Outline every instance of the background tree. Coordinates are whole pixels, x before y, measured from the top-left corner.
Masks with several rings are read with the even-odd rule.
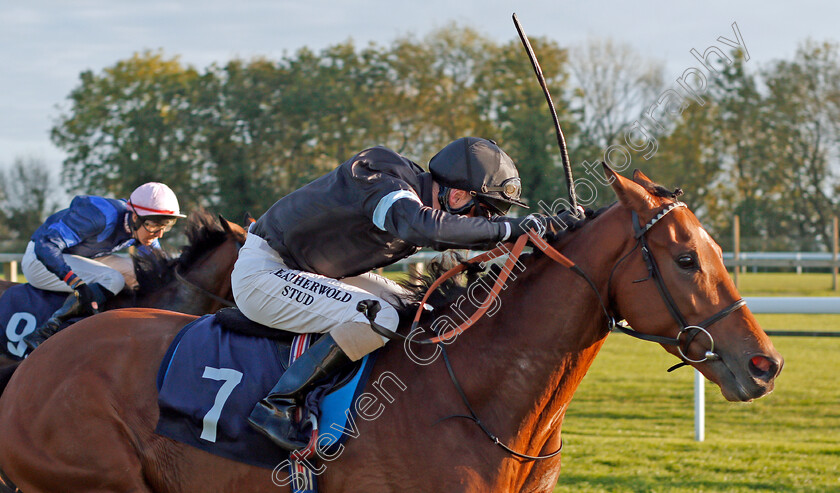
[[[706,227],[721,235],[731,224],[732,191],[729,185],[729,180],[724,179],[722,150],[719,139],[718,130],[720,108],[715,101],[709,100],[704,106],[692,105],[688,106],[676,122],[671,133],[659,139],[659,151],[647,162],[643,161],[638,167],[657,181],[670,189],[681,187],[686,193],[680,198],[689,205]]]
[[[570,100],[572,111],[580,128],[579,145],[580,149],[590,149],[597,155],[609,146],[622,140],[625,127],[641,117],[644,110],[656,101],[664,86],[664,68],[661,62],[645,58],[629,45],[609,39],[590,38],[586,43],[571,47],[568,66],[572,81]]]
[[[196,110],[193,91],[198,74],[194,69],[182,66],[177,58],[165,59],[161,53],[144,52],[106,69],[100,75],[87,70],[80,75],[80,85],[71,92],[69,112],[61,115],[51,134],[53,142],[69,154],[63,165],[62,176],[70,192],[126,197],[136,186],[149,181],[163,181],[173,188],[185,209],[202,203],[202,198],[207,192],[203,175],[206,170],[200,151],[204,136],[195,125]]]
[[[177,192],[185,210],[200,204],[237,219],[245,210],[259,216],[277,199],[330,170],[363,148],[384,144],[423,166],[446,142],[470,134],[494,139],[518,162],[526,199],[532,206],[567,198],[552,120],[519,40],[499,44],[468,27],[451,24],[420,38],[405,36],[386,46],[340,43],[316,52],[305,47],[279,59],[234,60],[199,71],[161,53],[143,52],[96,73],[86,70],[51,132],[54,143],[69,154],[62,171],[69,192],[124,197],[142,181],[165,181]],[[740,214],[745,249],[825,248],[832,216],[837,213],[838,122],[840,118],[840,65],[835,44],[806,42],[792,58],[756,68],[737,53],[709,77],[704,102],[681,105],[671,121],[655,129],[647,125],[660,147],[650,161],[633,152],[633,164],[666,185],[686,188],[685,198],[714,233],[729,231],[733,214]],[[553,95],[573,163],[599,162],[610,145],[625,144],[625,131],[662,96],[663,66],[612,40],[591,40],[569,51],[548,38],[531,40]],[[600,187],[596,206],[613,200],[611,192]],[[580,166],[573,167],[578,179],[585,176]]]
[[[501,136],[499,143],[517,163],[523,185],[523,198],[535,212],[540,212],[539,202],[552,206],[557,198],[566,198],[566,186],[552,117],[541,88],[535,76],[529,60],[518,39],[498,47],[492,63],[487,64],[479,79],[482,90],[482,118],[495,123]],[[562,129],[569,142],[574,142],[577,134],[577,126],[569,111],[570,104],[562,98],[566,92],[568,80],[567,67],[567,51],[552,41],[538,37],[530,40],[533,48],[539,59]],[[577,154],[570,149],[570,156]]]
[[[17,158],[9,169],[0,170],[0,181],[3,185],[0,191],[0,208],[3,212],[3,237],[7,239],[4,249],[8,251],[23,252],[31,236],[49,215],[61,208],[59,205],[64,197],[57,197],[54,177],[41,159],[30,157],[25,158]]]
[[[774,189],[771,183],[762,183],[764,205],[773,207],[773,214],[768,214],[776,223],[767,227],[769,235],[799,240],[790,246],[804,250],[831,249],[831,218],[838,213],[837,192],[840,185],[836,172],[837,160],[840,155],[840,63],[837,44],[808,41],[799,47],[792,61],[778,61],[763,72],[769,93],[763,108],[767,130],[762,147],[767,150],[768,160],[773,163],[768,181],[779,184]]]
[[[607,154],[612,144],[626,147],[625,134],[634,122],[642,119],[643,112],[656,102],[663,88],[663,66],[661,62],[644,57],[627,44],[619,43],[608,38],[602,39],[590,38],[587,42],[570,47],[568,67],[570,79],[566,94],[571,117],[578,128],[574,138],[570,138],[570,157],[575,165],[575,173],[583,178],[584,167],[576,165],[584,162],[591,163],[589,173],[601,173],[600,169],[591,169],[591,166],[608,159]],[[613,192],[596,178],[584,176],[594,188],[597,199],[591,206],[595,207],[613,202]],[[629,170],[637,167],[644,168],[648,158],[641,159],[642,154],[634,153],[629,156],[633,163]],[[667,134],[668,129],[651,126],[648,130],[653,138],[658,139]],[[581,201],[585,199],[586,188],[581,191]],[[655,172],[651,177],[659,179]]]
[[[407,36],[397,40],[387,57],[396,97],[393,103],[385,112],[396,111],[399,116],[392,127],[394,139],[389,139],[395,149],[423,164],[445,145],[456,138],[467,135],[493,138],[497,131],[492,122],[481,117],[482,103],[488,103],[480,97],[481,84],[476,81],[479,75],[493,59],[497,45],[471,28],[451,24],[428,34],[421,41]]]

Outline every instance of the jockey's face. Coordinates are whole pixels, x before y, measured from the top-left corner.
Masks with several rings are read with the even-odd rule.
[[[456,210],[467,205],[469,203],[474,200],[474,197],[467,191],[456,189],[451,189],[449,196],[449,204],[452,209]],[[476,217],[477,214],[476,207],[472,207],[468,212],[462,215],[469,217]]]
[[[134,232],[135,239],[142,245],[150,247],[154,240],[161,238],[165,232],[172,228],[170,227],[160,227],[156,224],[152,224],[147,229],[145,222]],[[132,218],[136,225],[137,217],[134,213]]]

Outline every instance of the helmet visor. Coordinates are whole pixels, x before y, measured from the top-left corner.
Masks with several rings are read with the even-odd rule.
[[[487,211],[489,215],[496,216],[505,215],[510,209],[512,205],[511,203],[501,200],[485,196],[476,197],[479,206]]]

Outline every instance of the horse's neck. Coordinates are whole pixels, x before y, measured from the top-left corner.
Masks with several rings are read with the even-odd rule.
[[[140,295],[125,291],[115,298],[107,305],[107,309],[133,307],[157,308],[195,315],[201,315],[214,312],[222,306],[220,302],[198,291],[197,288],[224,298],[231,293],[221,291],[225,286],[229,287],[230,270],[219,269],[215,267],[202,267],[206,264],[213,266],[213,261],[205,261],[200,264],[196,264],[181,275],[196,288],[189,286],[175,277],[165,285],[151,292]]]
[[[200,315],[213,312],[221,308],[220,302],[208,295],[208,293],[219,296],[224,297],[230,293],[219,291],[224,286],[230,286],[230,272],[222,269],[216,269],[196,267],[189,272],[184,273],[183,277],[190,285],[176,279],[164,289],[169,293],[168,297],[161,300],[165,304],[167,309],[187,314]]]
[[[516,451],[532,455],[551,453],[559,446],[559,430],[565,412],[574,392],[597,354],[607,335],[607,321],[597,296],[583,279],[546,256],[524,260],[525,270],[513,280],[500,298],[501,308],[493,317],[487,317],[451,348],[453,364],[465,368],[471,367],[479,371],[462,372],[466,393],[482,400],[476,411],[483,420],[485,416],[496,416],[494,432]],[[633,242],[626,234],[619,234],[622,216],[619,212],[611,209],[562,246],[562,252],[586,272],[606,299],[610,269]],[[518,481],[527,476],[519,472],[506,474],[502,481]],[[525,461],[516,466],[530,469],[535,463]],[[519,489],[523,484],[500,485]]]

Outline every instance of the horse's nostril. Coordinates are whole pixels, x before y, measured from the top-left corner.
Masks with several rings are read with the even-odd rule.
[[[767,372],[771,365],[770,361],[766,358],[761,356],[756,356],[751,359],[751,363],[762,372]]]
[[[749,364],[749,368],[750,372],[754,378],[766,381],[768,381],[775,377],[777,365],[772,359],[759,355],[750,359]]]

